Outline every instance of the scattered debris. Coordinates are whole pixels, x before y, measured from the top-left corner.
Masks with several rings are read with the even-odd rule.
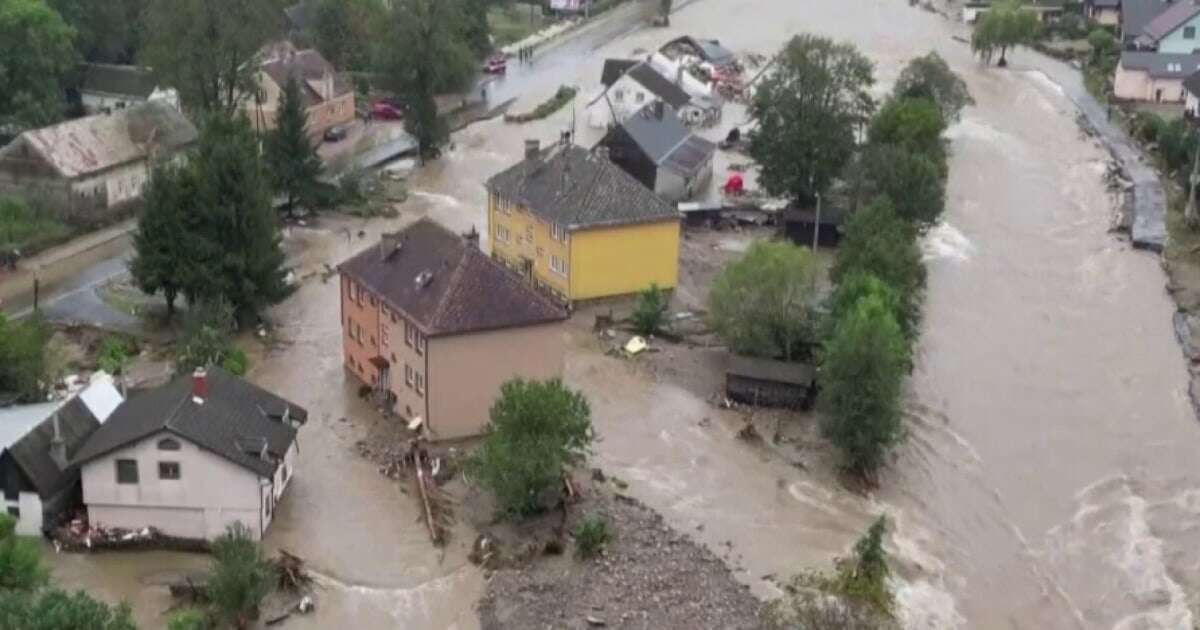
[[[299,557],[281,548],[276,557],[268,562],[277,574],[277,584],[280,589],[295,592],[299,591],[311,584],[311,578],[306,571],[304,561]]]
[[[136,530],[115,527],[89,526],[85,516],[72,519],[67,525],[55,529],[52,534],[57,549],[70,552],[91,552],[125,550],[170,550],[188,552],[207,553],[211,547],[206,539],[185,538],[168,535],[151,526]]]
[[[625,352],[630,356],[635,356],[640,353],[647,350],[649,346],[644,338],[640,336],[633,336],[623,347]]]

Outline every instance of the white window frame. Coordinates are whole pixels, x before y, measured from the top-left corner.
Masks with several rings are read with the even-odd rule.
[[[416,332],[416,327],[412,324],[406,320],[405,323],[405,341],[407,346],[413,346],[415,342]]]
[[[426,347],[426,338],[419,331],[415,334],[416,346],[416,350],[418,355],[424,354]]]
[[[419,372],[415,372],[415,388],[418,395],[423,395],[425,392],[425,382],[423,374]]]
[[[553,239],[561,242],[565,242],[567,237],[567,231],[565,227],[553,222],[551,225],[551,235]]]
[[[406,385],[411,386],[413,385],[414,377],[414,371],[410,364],[405,363],[405,381]]]
[[[562,276],[566,277],[569,271],[566,258],[561,258],[555,255],[551,255],[550,267],[552,271]]]
[[[495,237],[498,242],[509,243],[511,238],[511,233],[507,226],[497,224]]]

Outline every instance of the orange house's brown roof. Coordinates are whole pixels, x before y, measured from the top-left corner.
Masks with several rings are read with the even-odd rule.
[[[388,306],[406,315],[430,336],[447,335],[531,325],[562,320],[568,316],[566,310],[461,237],[428,219],[422,219],[394,236],[392,242],[386,238],[339,265],[338,270],[383,299]]]

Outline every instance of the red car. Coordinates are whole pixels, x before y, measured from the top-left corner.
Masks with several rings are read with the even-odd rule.
[[[487,59],[483,68],[483,71],[488,74],[502,74],[506,72],[507,58],[502,54],[494,54]]]
[[[380,100],[372,104],[371,109],[371,114],[372,118],[383,120],[399,120],[403,118],[403,112],[395,105],[389,102]]]

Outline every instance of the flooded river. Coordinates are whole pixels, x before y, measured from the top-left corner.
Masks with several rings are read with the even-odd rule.
[[[586,331],[574,331],[566,378],[590,396],[599,434],[596,463],[629,483],[629,491],[729,560],[737,576],[765,598],[777,592],[768,577],[823,567],[847,549],[875,515],[886,511],[896,526],[888,542],[897,559],[895,588],[907,628],[1193,629],[1200,583],[1200,475],[1195,464],[1200,428],[1187,404],[1185,370],[1169,324],[1172,311],[1157,260],[1108,233],[1114,206],[1101,181],[1106,153],[1078,130],[1071,102],[1048,74],[1076,89],[1061,66],[1024,52],[1013,55],[1010,71],[981,67],[953,37],[962,26],[896,0],[696,0],[674,16],[671,30],[612,28],[617,40],[565,47],[524,85],[517,77],[495,93],[519,95],[518,109],[529,109],[563,82],[594,90],[604,58],[649,50],[678,33],[717,38],[736,52],[770,54],[796,33],[813,32],[853,42],[878,64],[876,74],[885,89],[906,60],[936,48],[967,81],[977,103],[950,132],[952,154],[946,220],[924,239],[930,272],[924,324],[907,406],[909,436],[873,497],[856,496],[840,487],[818,448],[798,463],[731,438],[738,419],[707,404],[704,393],[648,376],[598,352]],[[251,376],[313,410],[313,418],[301,434],[299,472],[266,543],[301,552],[322,575],[318,617],[290,622],[287,627],[470,628],[483,580],[465,560],[466,533],[444,554],[429,547],[412,501],[352,452],[370,412],[341,377],[336,286],[312,280],[275,313],[283,342]],[[484,225],[484,180],[519,157],[525,137],[549,140],[572,123],[566,108],[547,120],[519,127],[494,119],[456,133],[454,149],[416,175],[400,221],[362,223],[368,238],[424,213],[460,230]],[[53,561],[56,578],[112,598],[131,597],[146,627],[158,627],[162,602],[144,587],[162,572],[196,569],[196,559],[159,555],[133,561],[138,556],[60,557]],[[362,243],[348,231],[316,232],[303,260],[313,268],[340,261]],[[744,120],[744,110],[730,106],[714,138]],[[581,128],[580,142],[594,141],[598,132]],[[729,158],[720,157],[718,180]]]

